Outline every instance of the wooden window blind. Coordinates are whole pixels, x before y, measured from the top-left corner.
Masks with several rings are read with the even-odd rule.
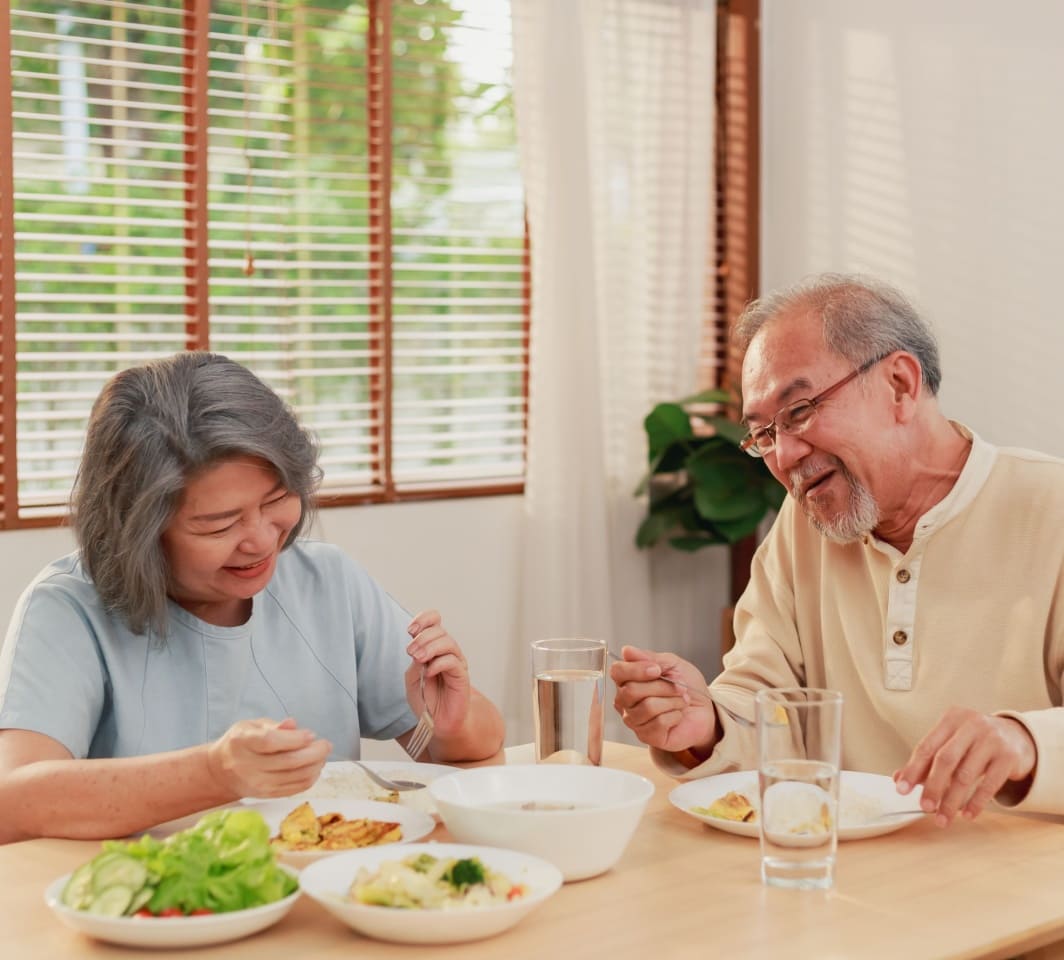
[[[730,350],[729,328],[745,305],[759,293],[759,211],[760,139],[759,85],[760,0],[718,0],[715,102],[715,208],[713,262],[707,265],[706,288],[706,309],[699,368],[701,388],[724,387],[738,392],[741,358]]]
[[[184,349],[212,349],[244,362],[280,392],[321,439],[325,504],[521,491],[524,466],[528,340],[527,250],[510,87],[510,20],[507,0],[156,0],[10,0],[9,27],[0,46],[0,393],[0,523],[6,528],[56,522],[63,515],[91,403],[107,378],[125,366]]]

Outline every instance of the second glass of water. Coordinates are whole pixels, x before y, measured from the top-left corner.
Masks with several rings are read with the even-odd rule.
[[[606,650],[606,641],[587,638],[552,638],[532,642],[533,702],[536,762],[601,764],[603,739]]]
[[[760,827],[762,880],[766,885],[810,889],[830,889],[834,883],[838,833],[837,829],[840,771],[841,731],[843,696],[838,691],[812,688],[790,688],[760,690],[755,697],[759,759]]]

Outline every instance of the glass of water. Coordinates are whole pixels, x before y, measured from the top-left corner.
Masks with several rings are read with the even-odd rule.
[[[830,889],[834,884],[838,834],[837,827],[840,777],[841,729],[843,698],[839,691],[813,688],[761,689],[755,697],[758,746],[761,864],[762,881],[769,886],[810,889]]]
[[[536,763],[600,764],[603,744],[606,644],[603,640],[583,638],[553,638],[532,641],[533,703]]]

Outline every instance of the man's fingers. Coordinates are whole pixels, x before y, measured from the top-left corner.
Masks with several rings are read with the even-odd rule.
[[[951,756],[949,762],[954,765],[948,771],[942,770],[943,782],[936,784],[938,797],[937,812],[940,825],[947,825],[968,802],[984,778],[994,759],[995,752],[992,742],[976,739],[968,742],[966,751],[959,742],[955,748],[959,756],[955,758]],[[932,776],[938,776],[936,761]],[[926,784],[923,792],[926,799],[928,788]],[[963,741],[959,736],[954,741]]]
[[[1010,763],[1010,757],[999,756],[994,759],[976,790],[972,794],[962,812],[965,817],[970,818],[977,816],[986,808],[996,795],[1004,786],[1008,779]]]
[[[895,773],[894,778],[901,793],[906,794],[917,784],[924,784],[924,797],[934,801],[934,810],[939,802],[939,793],[932,788],[932,796],[928,798],[928,783],[933,774],[933,765],[939,761],[939,754],[957,731],[959,725],[953,711],[947,711],[946,715],[918,742],[905,766]],[[959,756],[955,756],[954,763],[959,760]],[[929,809],[925,804],[924,809]]]
[[[660,716],[676,715],[681,717],[686,704],[681,697],[643,697],[631,702],[627,702],[615,700],[615,707],[635,726],[642,727],[652,722]],[[675,717],[668,722],[669,727],[679,720]]]
[[[917,784],[923,784],[921,806],[924,811],[936,814],[936,823],[945,827],[960,813],[969,818],[977,816],[1011,778],[1020,778],[1029,774],[1037,759],[1037,751],[1025,727],[1007,718],[988,716],[970,709],[954,707],[949,709],[933,730],[918,744],[906,765],[894,774],[899,791],[904,794]]]

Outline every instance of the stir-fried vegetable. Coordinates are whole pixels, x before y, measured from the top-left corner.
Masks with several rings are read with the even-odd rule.
[[[351,886],[350,896],[358,902],[380,906],[409,909],[457,909],[481,907],[507,902],[525,896],[527,891],[523,885],[515,883],[499,872],[491,870],[478,858],[439,858],[423,853],[409,856],[400,861],[384,861],[375,872],[363,868]]]

